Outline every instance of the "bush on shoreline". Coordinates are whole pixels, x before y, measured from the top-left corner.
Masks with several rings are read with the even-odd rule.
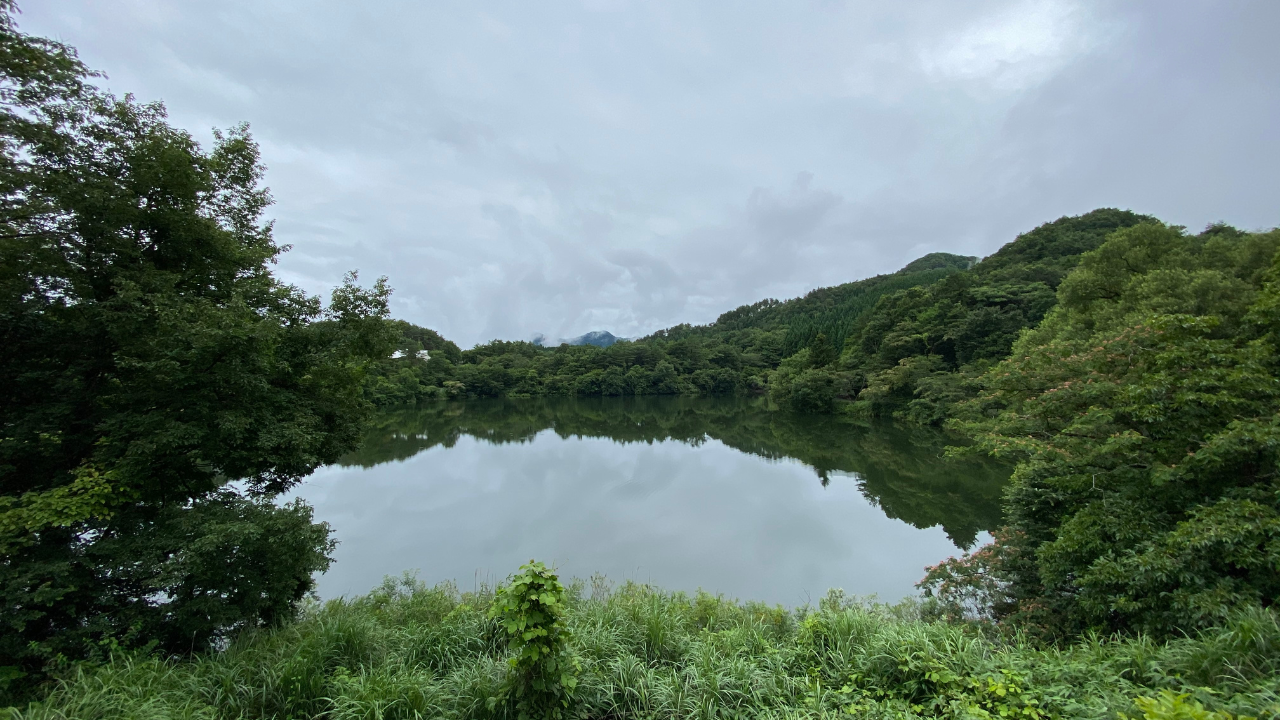
[[[818,606],[791,610],[697,593],[694,597],[630,583],[614,588],[599,577],[569,585],[564,621],[572,639],[567,649],[582,667],[569,716],[598,718],[717,717],[1023,718],[1210,717],[1209,712],[1274,718],[1280,710],[1280,622],[1272,610],[1241,613],[1220,628],[1161,644],[1141,636],[1123,639],[1090,636],[1071,647],[1037,648],[1018,636],[993,635],[979,626],[930,620],[930,607],[915,600],[892,605],[861,602],[833,590]],[[450,583],[429,588],[407,576],[386,582],[366,596],[309,605],[297,622],[278,629],[249,631],[223,650],[175,662],[148,656],[118,656],[105,664],[71,669],[45,701],[12,711],[14,720],[141,718],[515,718],[515,703],[501,698],[508,671],[506,632],[488,613],[495,595],[488,587],[464,594]]]

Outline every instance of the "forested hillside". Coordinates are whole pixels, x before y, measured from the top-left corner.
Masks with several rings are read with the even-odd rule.
[[[1073,637],[1084,631],[1141,631],[1160,637],[1219,624],[1236,608],[1273,605],[1280,596],[1280,497],[1277,486],[1280,440],[1280,265],[1275,264],[1280,232],[1244,233],[1220,225],[1194,237],[1162,224],[1146,224],[1116,233],[1059,285],[1059,304],[1039,327],[1019,338],[1010,355],[981,377],[982,394],[959,408],[962,419],[952,424],[979,440],[977,449],[1020,461],[1005,503],[1008,526],[994,547],[935,569],[932,582],[941,595],[957,598],[967,590],[979,590],[992,616],[1053,637]]]
[[[1056,291],[1065,276],[1079,263],[1082,254],[1098,248],[1113,231],[1156,219],[1124,211],[1103,208],[1078,217],[1061,218],[1024,234],[968,270],[931,285],[887,295],[876,306],[851,342],[846,342],[838,369],[851,375],[846,381],[869,413],[876,415],[903,415],[918,422],[938,422],[946,416],[949,405],[975,391],[971,379],[1007,355],[1020,332],[1037,324],[1056,303]]]
[[[396,320],[401,339],[396,357],[388,359],[367,379],[366,396],[379,405],[394,405],[435,398],[559,395],[598,396],[669,394],[720,394],[763,391],[767,387],[769,371],[823,330],[842,337],[886,294],[935,282],[970,265],[975,259],[936,253],[912,263],[899,272],[814,291],[802,298],[784,302],[767,300],[726,313],[715,323],[705,326],[679,325],[634,342],[619,342],[607,347],[565,344],[550,348],[527,342],[495,341],[464,351],[432,331]]]
[[[365,384],[368,398],[381,405],[403,404],[430,398],[560,395],[596,396],[686,394],[767,393],[780,406],[810,411],[832,411],[843,401],[855,401],[848,409],[870,415],[900,415],[924,423],[942,421],[950,404],[973,395],[972,378],[1006,354],[1020,331],[1037,323],[1055,303],[1055,289],[1083,253],[1099,246],[1110,231],[1155,219],[1125,211],[1105,209],[1048,223],[1018,237],[985,260],[943,253],[928,254],[894,273],[813,291],[788,302],[769,299],[726,312],[708,326],[678,325],[638,340],[600,348],[587,345],[546,348],[532,343],[495,341],[464,351],[430,331],[400,321],[401,351],[381,365]]]
[[[897,272],[832,287],[816,289],[802,297],[787,301],[768,299],[724,313],[714,323],[704,326],[679,325],[656,333],[650,338],[706,337],[741,346],[754,332],[779,333],[781,357],[788,357],[809,344],[821,332],[839,346],[845,337],[858,328],[861,320],[883,296],[914,287],[929,285],[958,271],[972,266],[979,259],[943,253],[932,253],[912,262]]]

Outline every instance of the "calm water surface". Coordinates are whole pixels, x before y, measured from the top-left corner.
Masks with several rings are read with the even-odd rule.
[[[831,587],[892,601],[913,593],[925,567],[970,546],[999,523],[999,497],[1009,469],[996,464],[943,459],[942,450],[958,439],[933,430],[767,411],[757,398],[669,398],[496,400],[449,403],[384,413],[371,430],[361,450],[312,476],[296,493],[315,505],[317,518],[331,523],[339,542],[333,567],[318,580],[321,597],[366,593],[386,575],[412,569],[429,584],[451,578],[464,587],[500,580],[532,557],[555,564],[565,576],[587,577],[599,571],[615,581],[630,579],[688,591],[701,588],[739,598],[794,605],[816,600]]]

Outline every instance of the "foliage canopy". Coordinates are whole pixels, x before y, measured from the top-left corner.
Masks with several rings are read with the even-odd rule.
[[[271,197],[259,184],[263,170],[246,125],[216,135],[208,150],[167,123],[163,106],[105,95],[86,83],[89,74],[69,47],[19,33],[7,2],[0,11],[0,375],[0,652],[0,673],[9,678],[36,677],[50,659],[87,657],[121,645],[152,645],[173,652],[201,649],[230,629],[282,620],[309,589],[311,572],[327,567],[328,531],[299,503],[276,507],[270,498],[355,445],[369,407],[359,394],[364,363],[389,352],[384,283],[364,291],[349,277],[328,306],[273,278],[268,267],[281,251],[261,216]]]
[[[999,586],[995,612],[1055,637],[1090,631],[1140,631],[1161,636],[1215,625],[1239,607],[1272,605],[1280,595],[1280,488],[1276,481],[1280,444],[1280,369],[1276,343],[1280,333],[1279,232],[1244,233],[1216,225],[1196,237],[1156,222],[1117,231],[1060,284],[1058,307],[1016,343],[1010,356],[982,376],[982,394],[967,405],[967,418],[955,425],[977,437],[979,449],[1020,460],[1006,502],[1009,527],[998,551],[983,556]]]

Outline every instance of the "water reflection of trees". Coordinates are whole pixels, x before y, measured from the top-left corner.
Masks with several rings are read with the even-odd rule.
[[[944,459],[942,449],[961,440],[933,428],[907,427],[886,423],[862,423],[825,416],[768,412],[761,400],[741,398],[638,397],[634,398],[552,398],[450,402],[384,412],[373,423],[360,450],[343,459],[342,465],[366,467],[407,458],[436,445],[451,447],[464,435],[497,444],[527,442],[548,429],[563,437],[607,437],[621,443],[675,441],[696,445],[712,438],[740,451],[770,459],[793,458],[812,467],[824,486],[830,482],[855,482],[862,493],[888,515],[920,528],[941,526],[959,547],[970,548],[980,531],[996,528],[1000,520],[999,499],[1009,468],[992,462]]]

